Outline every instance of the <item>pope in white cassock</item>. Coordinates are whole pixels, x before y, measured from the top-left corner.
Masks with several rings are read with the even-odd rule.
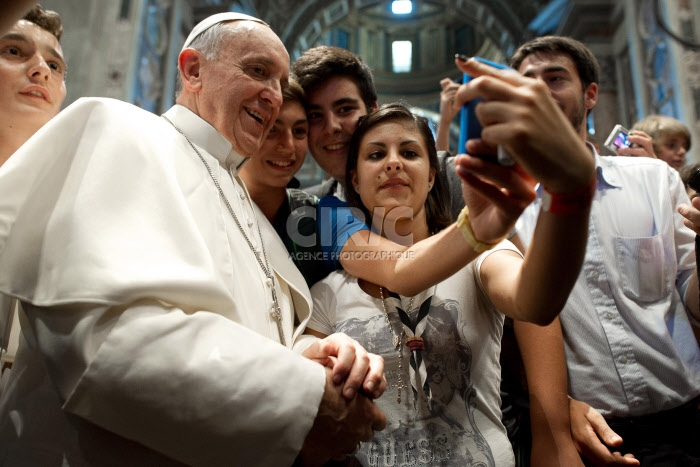
[[[0,169],[0,291],[23,301],[21,342],[8,386],[0,403],[0,464],[5,465],[239,465],[252,466],[317,465],[332,457],[339,458],[385,425],[384,416],[358,388],[376,398],[385,389],[382,361],[342,334],[302,345],[300,335],[311,311],[308,288],[270,225],[250,199],[237,174],[246,157],[258,150],[278,114],[290,59],[279,38],[261,20],[229,12],[204,19],[186,40],[178,62],[182,84],[176,105],[160,117],[114,99],[80,99],[47,124]]]

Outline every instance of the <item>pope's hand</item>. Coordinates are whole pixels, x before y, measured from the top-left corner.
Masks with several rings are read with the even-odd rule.
[[[370,398],[360,392],[350,399],[346,399],[342,386],[335,383],[332,370],[326,366],[326,387],[313,424],[303,443],[295,465],[314,466],[321,466],[330,459],[339,460],[356,451],[361,441],[368,441],[372,439],[376,430],[383,430],[386,426],[386,417]]]

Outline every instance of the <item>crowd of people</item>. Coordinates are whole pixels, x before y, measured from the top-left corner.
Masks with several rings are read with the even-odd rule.
[[[402,103],[379,104],[371,70],[359,55],[338,47],[317,45],[292,62],[278,35],[260,19],[238,13],[218,13],[195,25],[180,50],[175,105],[159,116],[117,100],[85,96],[59,112],[66,93],[66,65],[59,42],[62,31],[59,15],[19,1],[0,33],[0,74],[4,98],[0,114],[0,347],[5,348],[0,403],[0,465],[491,466],[700,466],[700,350],[695,334],[700,321],[700,296],[694,244],[700,232],[700,202],[688,196],[690,133],[680,120],[653,115],[635,124],[619,156],[602,156],[586,139],[586,118],[598,100],[599,67],[586,45],[568,37],[544,36],[523,43],[513,54],[505,71],[457,55],[455,67],[474,78],[467,83],[441,82],[441,121],[436,130]],[[465,103],[477,98],[482,134],[462,148],[449,148],[449,125]],[[309,152],[328,177],[321,185],[300,188],[294,177]],[[516,165],[502,166],[484,157],[506,150]]]

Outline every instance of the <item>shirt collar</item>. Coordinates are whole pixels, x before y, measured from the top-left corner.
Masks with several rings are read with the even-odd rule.
[[[335,188],[332,194],[336,197],[342,201],[346,201],[345,196],[345,192],[343,187],[341,183],[336,180],[335,181]]]
[[[233,169],[238,172],[249,159],[237,153],[233,148],[232,144],[212,126],[196,114],[186,107],[176,104],[163,114],[169,119],[184,133],[185,133],[192,143],[208,152],[216,158],[222,166],[228,169]]]
[[[618,188],[622,186],[618,179],[616,171],[611,166],[609,162],[609,157],[603,157],[599,154],[597,152],[593,144],[586,142],[587,146],[591,149],[595,157],[597,177],[599,181],[603,181],[610,186]],[[625,157],[623,156],[614,156],[617,157]]]

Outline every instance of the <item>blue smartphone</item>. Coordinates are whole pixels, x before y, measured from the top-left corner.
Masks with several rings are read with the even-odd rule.
[[[465,145],[467,140],[481,137],[482,127],[475,114],[475,106],[483,99],[478,98],[466,103],[463,107],[460,114],[460,135],[459,140],[458,153],[463,153],[465,150]],[[499,146],[498,149],[498,156],[473,154],[474,156],[507,166],[513,165],[514,162],[508,153]],[[473,57],[475,60],[499,69],[506,69],[510,68],[505,65],[479,57]],[[473,78],[464,72],[463,77],[463,84],[469,81]]]

